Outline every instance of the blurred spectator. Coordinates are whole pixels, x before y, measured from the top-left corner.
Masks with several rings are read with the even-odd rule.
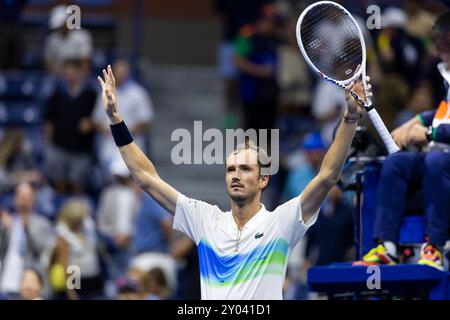
[[[68,17],[67,12],[67,6],[63,5],[60,5],[53,8],[50,13],[49,20],[49,25],[50,33],[47,38],[45,44],[44,55],[47,71],[51,74],[57,75],[61,73],[64,64],[66,60],[79,60],[83,68],[89,68],[91,59],[93,54],[93,48],[92,37],[89,31],[82,29],[69,30],[66,22]]]
[[[133,253],[138,255],[139,254],[147,252],[155,252],[168,253],[173,231],[172,226],[172,216],[158,204],[148,195],[140,191],[141,195],[140,200],[140,205],[135,224],[135,231],[133,239]]]
[[[130,267],[139,269],[147,272],[155,267],[159,267],[164,271],[172,291],[176,288],[176,267],[174,258],[170,255],[169,250],[173,232],[172,226],[173,220],[169,213],[161,207],[148,195],[142,192],[140,208],[137,215],[135,227],[135,231],[132,243],[132,250],[134,257],[130,263]]]
[[[408,84],[412,89],[416,86],[418,78],[417,75],[420,74],[422,61],[425,53],[423,45],[419,39],[406,33],[405,28],[407,17],[405,13],[402,9],[390,7],[384,11],[381,18],[382,24],[382,28],[377,37],[376,46],[379,56],[379,61],[383,72],[387,74],[391,73],[395,73],[401,76]]]
[[[411,35],[415,37],[420,38],[425,41],[429,37],[431,36],[431,31],[435,20],[435,16],[427,10],[431,9],[423,5],[421,0],[410,0],[408,1],[403,1],[404,8],[407,15],[407,19],[405,27],[406,32]]]
[[[152,268],[148,271],[143,271],[141,268],[129,268],[125,276],[118,277],[117,282],[118,300],[158,300],[169,299],[171,292],[164,271],[158,267]]]
[[[383,121],[388,129],[389,130],[393,129],[395,120],[399,113],[404,110],[407,105],[410,98],[410,93],[411,91],[407,84],[400,75],[396,74],[383,75],[383,81],[381,81],[377,90],[377,105],[382,106],[381,110],[383,118]]]
[[[306,271],[310,265],[324,265],[335,262],[351,260],[350,252],[353,238],[353,214],[352,207],[345,200],[341,191],[336,186],[329,194],[321,209],[317,223],[321,223],[320,227],[312,228],[307,234],[306,242],[300,242],[292,251],[289,262],[289,273],[285,286],[285,297],[291,299],[303,299],[307,297],[306,282]],[[308,133],[302,141],[301,152],[288,174],[283,194],[285,200],[291,199],[299,195],[312,179],[316,176],[325,155],[327,148],[320,133]]]
[[[288,259],[288,263],[285,282],[283,285],[283,298],[286,300],[302,300],[307,299],[307,295],[309,290],[307,283],[307,271],[309,266],[308,262],[305,257],[306,247],[306,238],[304,238],[292,249]]]
[[[98,92],[87,83],[87,70],[82,67],[80,60],[67,60],[64,65],[64,80],[55,90],[47,102],[45,117],[45,130],[48,143],[45,158],[46,175],[55,186],[59,192],[73,192],[78,193],[84,190],[89,176],[91,165],[91,155],[93,144],[93,131],[94,127],[90,117],[94,109]]]
[[[352,261],[354,259],[353,246],[353,209],[345,200],[342,192],[336,185],[330,192],[326,200],[322,206],[317,222],[317,226],[311,227],[307,234],[306,256],[308,265],[324,266],[336,262]]]
[[[201,298],[199,264],[197,247],[193,241],[188,237],[181,233],[177,233],[177,238],[173,243],[171,249],[171,254],[177,262],[178,267],[177,298],[189,300],[198,300]]]
[[[233,61],[234,54],[233,41],[237,37],[242,26],[255,23],[259,17],[259,13],[263,5],[274,1],[266,0],[215,0],[216,9],[222,19],[223,30],[222,39],[218,51],[218,56],[219,72],[225,83],[225,104],[226,108],[225,123],[225,128],[235,128],[237,125],[237,119],[238,91],[237,85],[238,72]]]
[[[7,130],[3,138],[0,142],[0,190],[8,191],[14,186],[21,182],[28,182],[34,184],[39,182],[42,178],[42,176],[36,168],[32,155],[23,137],[23,131],[19,129]]]
[[[406,108],[397,115],[395,122],[395,127],[398,127],[405,123],[415,115],[424,111],[433,109],[433,104],[432,91],[429,85],[429,82],[422,82],[411,94],[411,96]]]
[[[234,40],[242,26],[255,23],[259,19],[260,11],[263,6],[275,2],[272,0],[249,0],[245,1],[235,0],[216,0],[216,8],[223,19],[223,30],[222,39],[229,44]]]
[[[143,295],[142,292],[142,287],[138,280],[135,279],[129,276],[122,276],[118,278],[116,282],[118,295],[117,294],[117,299],[120,300],[142,300]]]
[[[438,17],[433,28],[434,38],[438,54],[443,62],[438,66],[443,79],[446,92],[436,110],[421,112],[396,129],[391,133],[394,140],[402,150],[385,158],[380,174],[377,200],[377,204],[373,235],[376,245],[359,261],[354,265],[364,265],[397,264],[402,257],[398,245],[403,218],[409,209],[418,208],[414,198],[418,191],[422,191],[422,205],[425,218],[425,235],[418,261],[418,265],[426,265],[444,271],[443,248],[448,238],[449,216],[448,203],[450,179],[450,139],[449,84],[450,78],[448,68],[450,64],[450,11],[446,11]]]
[[[1,212],[0,237],[0,291],[10,295],[14,295],[20,293],[21,279],[23,270],[29,267],[41,268],[41,257],[44,250],[54,239],[52,227],[48,221],[43,217],[34,212],[35,193],[32,186],[27,183],[21,183],[16,187],[14,201],[14,213]]]
[[[321,134],[325,145],[330,145],[333,139],[333,133],[336,127],[341,120],[346,107],[345,91],[338,87],[324,80],[318,82],[314,91],[312,110],[312,116],[319,121],[321,128]]]
[[[143,151],[147,150],[146,143],[146,133],[147,135],[154,115],[152,101],[146,89],[132,79],[130,73],[130,64],[125,58],[118,58],[113,65],[116,85],[117,100],[121,107],[121,114],[124,120],[133,136],[134,140]],[[108,168],[113,160],[119,155],[118,151],[111,134],[108,120],[104,113],[102,105],[102,97],[98,96],[95,110],[92,117],[99,135],[98,148],[98,155],[101,164],[104,168]]]
[[[50,271],[50,276],[55,293],[58,298],[80,299],[90,299],[98,297],[102,294],[103,286],[98,248],[98,242],[94,222],[90,216],[91,210],[84,201],[76,199],[72,199],[65,204],[60,211],[56,228],[57,236],[57,242],[53,264]],[[66,286],[66,273],[68,266],[78,266],[81,272],[80,287],[72,290]],[[64,271],[61,278],[60,270]]]
[[[115,178],[115,182],[103,190],[100,197],[98,212],[98,229],[112,246],[111,252],[114,264],[118,274],[123,274],[128,266],[130,247],[134,229],[134,223],[140,202],[138,191],[129,171],[121,157],[112,162],[111,171]]]
[[[306,135],[303,141],[302,148],[304,151],[302,157],[297,163],[289,172],[283,194],[283,198],[286,200],[294,198],[299,195],[311,180],[316,176],[326,152],[326,147],[320,133],[311,133]]]
[[[163,270],[159,268],[154,268],[147,272],[143,279],[144,291],[145,295],[144,300],[162,300],[170,298],[170,289],[166,278]]]
[[[19,23],[21,12],[29,1],[27,0],[17,0],[13,1],[7,0],[0,0],[0,49],[0,69],[13,69],[18,70],[22,67],[23,44],[22,33]]]
[[[278,59],[277,51],[280,42],[278,36],[278,29],[280,22],[280,17],[272,6],[266,5],[261,10],[261,15],[257,22],[253,25],[247,25],[241,28],[239,36],[235,39],[235,62],[240,74],[239,82],[240,98],[243,106],[244,120],[244,129],[270,129],[274,128],[279,95],[279,90],[276,77],[277,73]]]
[[[288,112],[295,113],[309,114],[310,110],[311,96],[311,81],[309,71],[303,57],[300,55],[297,43],[295,30],[298,16],[290,17],[290,19],[285,28],[286,43],[280,46],[279,51],[279,58],[278,81],[280,88],[280,106]]]
[[[40,272],[36,269],[32,268],[28,268],[24,270],[22,276],[21,291],[21,295],[22,299],[27,300],[43,300],[42,294],[44,285],[44,281],[43,277]]]

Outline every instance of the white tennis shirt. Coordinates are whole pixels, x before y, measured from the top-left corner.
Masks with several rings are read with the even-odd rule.
[[[201,295],[203,300],[219,300],[282,299],[282,288],[285,277],[289,252],[303,236],[307,230],[317,220],[318,212],[305,224],[302,220],[300,200],[300,195],[278,207],[272,212],[267,211],[264,206],[247,222],[240,233],[231,212],[223,212],[216,206],[211,205],[202,201],[191,199],[179,193],[178,196],[173,227],[189,236],[198,245],[201,286]]]

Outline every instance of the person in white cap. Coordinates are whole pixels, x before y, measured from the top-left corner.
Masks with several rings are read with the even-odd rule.
[[[59,74],[65,61],[69,59],[74,60],[82,60],[84,68],[88,68],[93,52],[93,45],[91,33],[85,29],[69,29],[67,25],[67,20],[69,16],[67,12],[67,6],[63,5],[55,6],[50,12],[49,19],[49,25],[50,33],[46,39],[44,54],[45,62],[47,71],[51,74]]]
[[[421,72],[421,63],[424,58],[425,52],[424,47],[420,39],[410,35],[405,30],[407,20],[407,16],[404,10],[393,7],[389,7],[384,10],[381,17],[381,30],[376,39],[377,52],[379,57],[381,68],[384,74],[399,74],[406,83],[412,88],[416,87],[418,79],[417,75]]]

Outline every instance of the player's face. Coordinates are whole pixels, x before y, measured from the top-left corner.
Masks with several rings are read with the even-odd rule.
[[[235,154],[234,153],[229,156],[226,163],[226,177],[225,177],[228,193],[233,201],[240,202],[245,202],[252,199],[256,196],[261,193],[262,189],[267,185],[268,179],[267,177],[261,177],[259,168],[257,162],[257,153],[253,150],[243,150]]]

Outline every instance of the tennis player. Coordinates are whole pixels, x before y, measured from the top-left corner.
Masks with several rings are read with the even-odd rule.
[[[103,70],[104,78],[98,77],[102,90],[104,109],[110,121],[112,134],[126,164],[138,185],[174,216],[173,227],[189,236],[198,245],[202,299],[233,299],[237,300],[260,299],[282,299],[282,287],[285,277],[289,250],[294,247],[317,218],[319,209],[330,189],[337,183],[357,126],[362,110],[348,90],[352,89],[361,96],[371,96],[370,84],[365,92],[361,83],[353,83],[347,88],[347,109],[337,131],[336,138],[326,154],[319,173],[299,196],[276,208],[273,212],[269,212],[260,201],[262,192],[269,182],[269,175],[261,175],[261,163],[268,163],[261,158],[266,156],[265,152],[252,144],[241,145],[227,157],[225,179],[228,193],[231,199],[231,211],[223,212],[217,207],[201,201],[189,198],[172,187],[159,176],[153,164],[144,154],[135,143],[120,115],[116,101],[115,80],[112,70],[109,65],[107,70]]]

